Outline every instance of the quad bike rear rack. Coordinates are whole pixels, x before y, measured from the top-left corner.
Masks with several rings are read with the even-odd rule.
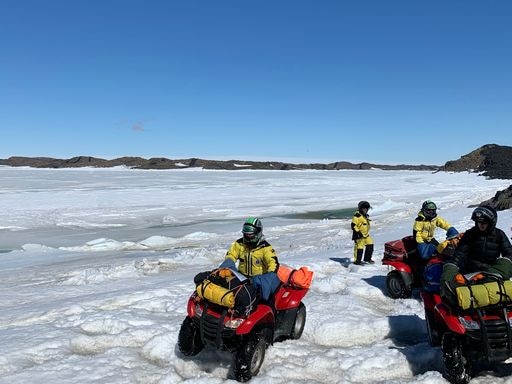
[[[485,359],[488,363],[503,361],[512,355],[512,331],[509,320],[507,307],[503,307],[499,314],[500,314],[499,319],[493,320],[485,320],[482,309],[475,309],[480,326],[480,330],[481,338],[484,350],[483,351]]]

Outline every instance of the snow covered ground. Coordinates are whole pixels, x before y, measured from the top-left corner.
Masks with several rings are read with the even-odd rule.
[[[462,231],[471,226],[469,204],[477,204],[510,185],[510,180],[488,180],[474,174],[397,171],[213,171],[195,170],[161,171],[114,169],[43,170],[0,167],[0,383],[162,383],[233,383],[230,354],[207,349],[194,358],[182,357],[176,347],[178,331],[186,313],[186,302],[193,289],[193,275],[221,264],[228,245],[239,236],[243,218],[256,215],[263,219],[265,235],[278,252],[280,262],[294,266],[307,265],[316,272],[312,287],[304,301],[308,312],[303,338],[270,345],[262,369],[250,383],[443,383],[441,351],[428,345],[422,305],[418,294],[406,300],[392,300],[385,295],[386,267],[380,264],[384,242],[409,235],[416,214],[423,200],[432,199],[439,205],[438,213]],[[376,242],[375,265],[353,266],[350,217],[359,200],[371,201],[372,234]],[[505,365],[496,372],[482,372],[472,383],[512,383],[512,370]],[[512,211],[499,212],[498,226],[511,235]]]

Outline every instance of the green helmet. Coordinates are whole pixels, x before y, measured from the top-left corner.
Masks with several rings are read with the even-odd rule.
[[[432,219],[436,217],[437,216],[436,209],[437,211],[437,207],[436,204],[432,201],[428,200],[423,202],[421,211],[427,219]]]
[[[262,231],[263,227],[260,219],[255,217],[251,217],[244,221],[242,230],[243,238],[244,243],[251,244],[257,244],[261,239],[263,235]]]

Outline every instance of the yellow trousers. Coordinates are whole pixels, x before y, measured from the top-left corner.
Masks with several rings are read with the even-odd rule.
[[[361,258],[363,251],[367,245],[372,245],[374,244],[373,240],[370,235],[356,240],[354,242],[354,262],[362,260],[361,259]]]

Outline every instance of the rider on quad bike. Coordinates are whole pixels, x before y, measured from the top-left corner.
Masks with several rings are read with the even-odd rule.
[[[447,232],[447,239],[439,244],[437,248],[437,252],[428,260],[421,258],[417,250],[415,241],[413,236],[407,236],[402,239],[386,242],[384,249],[384,255],[382,259],[382,264],[388,266],[393,269],[386,275],[386,282],[387,292],[390,297],[395,299],[402,298],[411,298],[413,288],[421,288],[429,290],[433,288],[438,292],[443,260],[445,256],[453,254],[454,247],[462,235],[452,226]]]
[[[236,264],[238,261],[238,271],[250,279],[255,286],[261,291],[261,295],[264,300],[268,300],[275,291],[279,285],[279,279],[277,275],[279,264],[275,250],[266,240],[263,234],[263,226],[261,220],[255,217],[251,217],[244,221],[242,229],[243,236],[237,240],[233,242],[226,254],[225,260],[220,266],[220,268],[227,268],[236,269]]]
[[[289,267],[279,266],[274,250],[263,237],[261,220],[250,217],[243,225],[243,237],[233,243],[227,253],[226,258],[219,269],[211,272],[205,272],[196,276],[196,290],[190,297],[187,310],[188,314],[181,327],[178,339],[179,350],[186,356],[195,356],[207,345],[217,349],[229,351],[234,354],[233,374],[235,379],[241,382],[247,381],[257,374],[263,362],[267,346],[276,341],[301,338],[306,319],[306,307],[301,301],[308,291],[314,273],[303,266],[300,270],[289,269],[289,273],[282,273]],[[279,267],[279,274],[286,277],[280,282],[277,272]],[[240,262],[236,271],[235,261]]]
[[[512,274],[512,246],[504,233],[496,227],[497,215],[495,210],[488,206],[481,206],[474,210],[471,217],[476,225],[465,233],[450,259],[444,265],[441,280],[440,293],[425,291],[421,292],[424,305],[429,339],[432,346],[441,345],[443,353],[444,372],[443,376],[454,384],[468,384],[477,364],[493,365],[506,360],[512,356],[512,282],[509,278]]]
[[[446,234],[446,239],[437,246],[436,252],[428,261],[423,270],[423,282],[422,289],[431,292],[440,293],[440,283],[444,262],[452,257],[455,250],[464,234],[459,233],[454,227],[450,227]]]
[[[384,255],[382,259],[382,263],[391,267],[393,269],[387,274],[386,281],[387,292],[391,298],[410,298],[412,294],[412,289],[423,286],[424,280],[424,269],[427,264],[438,261],[437,259],[440,254],[444,253],[444,249],[435,249],[440,245],[434,236],[436,228],[439,227],[447,231],[447,237],[457,234],[457,230],[444,219],[437,215],[437,205],[433,202],[428,200],[423,203],[413,225],[413,235],[397,240],[386,242],[384,249]]]
[[[458,246],[455,250],[452,258],[447,261],[443,269],[441,280],[441,296],[448,297],[453,294],[454,290],[459,283],[459,281],[463,281],[459,275],[482,271],[486,271],[499,274],[505,279],[509,279],[512,275],[512,246],[506,234],[500,229],[496,228],[497,218],[497,213],[495,209],[489,206],[478,206],[473,212],[471,218],[475,222],[475,226],[466,231]]]
[[[428,200],[423,202],[421,210],[418,213],[413,225],[413,236],[417,244],[417,249],[422,259],[427,260],[436,252],[436,247],[440,244],[434,237],[436,227],[438,227],[448,231],[451,226],[445,219],[437,215],[437,205],[432,201]]]

